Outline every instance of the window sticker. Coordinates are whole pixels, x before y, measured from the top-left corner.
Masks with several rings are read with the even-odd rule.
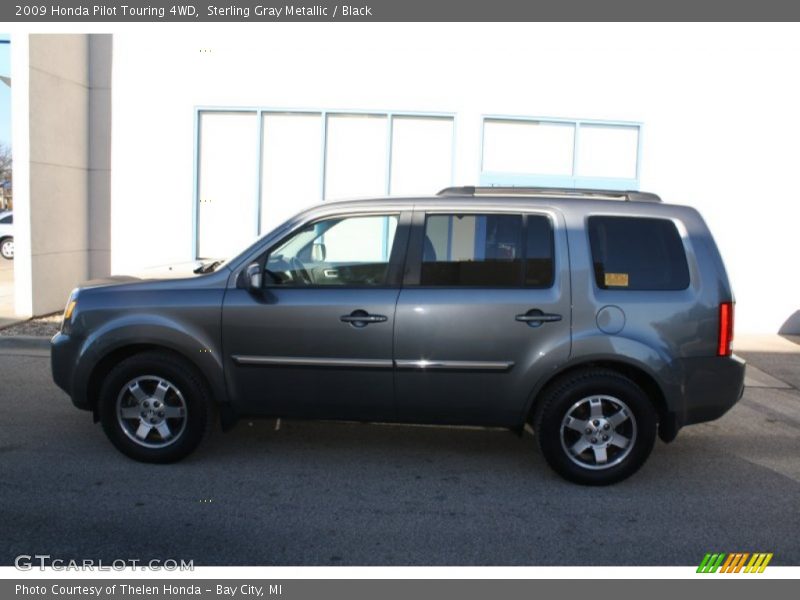
[[[629,283],[629,275],[626,273],[605,273],[604,278],[605,285],[611,287],[611,286],[618,287],[628,287]]]

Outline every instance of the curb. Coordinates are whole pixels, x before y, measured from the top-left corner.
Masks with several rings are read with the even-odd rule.
[[[0,336],[0,351],[45,351],[49,352],[50,348],[50,337],[44,336]]]
[[[24,319],[16,319],[4,317],[0,317],[0,330],[6,329],[25,321]]]

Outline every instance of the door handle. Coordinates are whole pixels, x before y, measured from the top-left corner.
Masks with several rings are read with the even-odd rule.
[[[545,313],[538,309],[532,309],[524,314],[516,315],[515,320],[521,322],[527,323],[531,327],[539,327],[544,323],[561,321],[563,316],[559,314]]]
[[[367,311],[359,309],[354,311],[348,315],[344,315],[340,317],[340,320],[345,323],[349,323],[355,327],[364,327],[371,323],[378,323],[387,321],[388,317],[383,315],[373,314],[369,314]]]

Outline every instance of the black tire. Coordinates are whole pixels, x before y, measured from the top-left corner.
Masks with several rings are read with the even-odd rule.
[[[152,463],[168,463],[178,461],[192,452],[209,433],[213,422],[213,403],[207,387],[192,365],[180,357],[169,352],[153,351],[134,355],[120,362],[106,376],[101,387],[98,403],[100,418],[105,433],[118,450],[137,461]],[[162,421],[171,435],[162,436]],[[145,434],[143,439],[139,437],[140,428]],[[131,417],[131,412],[142,411]]]
[[[635,473],[645,462],[652,450],[656,436],[657,415],[652,401],[636,383],[615,371],[604,369],[591,369],[567,375],[551,385],[544,393],[535,415],[534,426],[540,449],[551,468],[567,480],[584,485],[609,485],[625,479]]]
[[[7,260],[14,260],[14,237],[6,237],[1,239],[0,240],[0,256]]]

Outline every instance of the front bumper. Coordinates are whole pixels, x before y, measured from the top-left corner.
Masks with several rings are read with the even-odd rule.
[[[74,382],[81,342],[69,335],[60,332],[51,339],[51,369],[54,382],[71,397],[73,403],[76,407],[86,410],[92,409],[88,404],[88,400],[85,394],[76,394]]]

